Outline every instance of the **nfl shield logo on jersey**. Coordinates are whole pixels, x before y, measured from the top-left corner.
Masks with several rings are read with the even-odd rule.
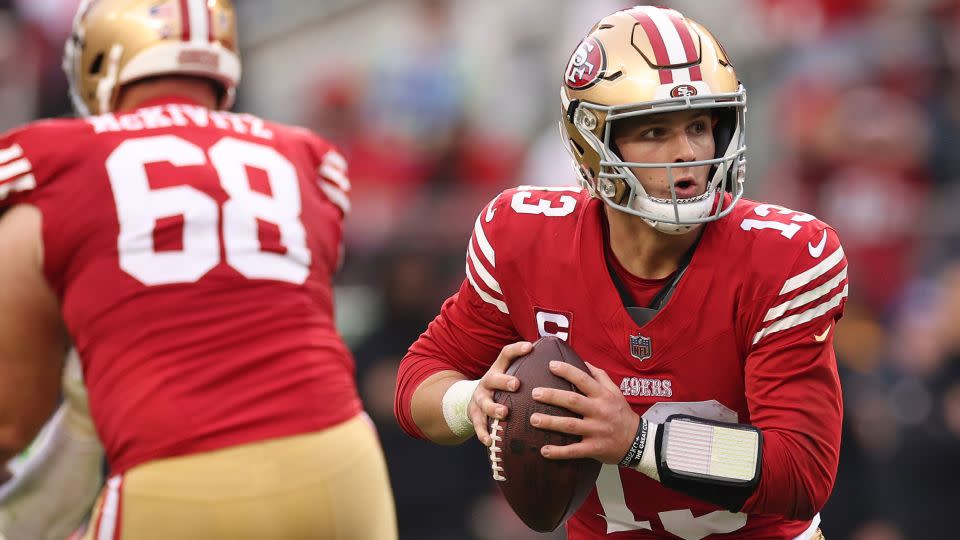
[[[640,335],[630,336],[630,349],[632,356],[633,356],[641,361],[648,359],[652,356],[652,346],[651,339],[648,337]]]

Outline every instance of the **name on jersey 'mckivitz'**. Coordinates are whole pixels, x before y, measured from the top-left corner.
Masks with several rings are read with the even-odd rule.
[[[118,114],[110,113],[89,117],[85,119],[94,129],[97,134],[109,132],[130,131],[139,131],[174,127],[193,126],[202,128],[212,126],[221,129],[229,129],[238,133],[266,139],[273,139],[274,133],[266,127],[263,120],[250,114],[225,111],[212,111],[204,107],[186,104],[167,104],[162,106],[145,107],[127,114]]]

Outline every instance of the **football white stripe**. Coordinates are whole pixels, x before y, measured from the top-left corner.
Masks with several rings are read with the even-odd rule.
[[[837,307],[840,303],[848,294],[848,285],[845,285],[840,293],[839,293],[826,302],[806,311],[781,319],[769,326],[763,329],[756,334],[753,340],[754,345],[765,336],[794,327],[812,320],[824,314]]]
[[[650,16],[659,31],[667,50],[669,60],[672,65],[683,64],[688,63],[687,55],[677,29],[667,16],[659,9],[655,9],[645,10]],[[686,81],[689,81],[689,72],[686,76]],[[673,82],[685,82],[679,81],[675,78]],[[674,70],[674,78],[678,74]]]
[[[209,44],[209,21],[206,0],[187,0],[191,38],[191,42],[197,44]]]
[[[479,260],[473,247],[473,242],[470,242],[468,246],[468,255],[473,262],[473,265],[483,282],[492,290],[502,295],[502,291],[498,283],[482,264],[480,260]]]
[[[36,182],[34,177],[32,174],[28,174],[11,182],[4,183],[0,183],[0,200],[4,200],[11,192],[24,191],[32,189],[36,187]]]
[[[488,241],[484,233],[481,222],[481,218],[479,215],[475,224],[474,235],[483,254],[490,263],[491,267],[496,267],[494,250]]]
[[[96,536],[97,540],[113,540],[117,537],[116,532],[117,523],[119,516],[120,494],[119,492],[122,481],[122,474],[109,479],[107,483],[107,492],[104,499],[100,513],[100,521]]]
[[[841,262],[845,256],[841,246],[838,249],[817,265],[810,269],[788,279],[785,283],[779,294],[783,295],[798,289],[801,287],[810,283],[827,272]]]
[[[30,172],[32,167],[29,161],[25,158],[21,158],[8,164],[9,165],[0,166],[0,182],[3,182]]]
[[[504,302],[496,299],[479,287],[471,272],[469,261],[465,265],[467,279],[473,287],[480,297],[484,301],[495,306],[500,311],[508,315],[509,313],[507,306]]]
[[[14,144],[13,146],[5,149],[0,150],[0,164],[9,162],[14,159],[19,158],[23,155],[23,151],[19,144]]]
[[[351,209],[351,204],[348,196],[342,191],[331,185],[324,182],[320,182],[320,188],[330,200],[332,202],[342,210],[344,214],[349,214]]]
[[[768,310],[763,322],[767,322],[781,316],[786,312],[812,302],[826,295],[840,284],[847,276],[847,267],[844,267],[839,274],[829,281],[822,285],[816,288]]]

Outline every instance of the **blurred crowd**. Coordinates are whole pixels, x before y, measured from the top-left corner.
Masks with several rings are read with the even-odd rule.
[[[707,24],[727,47],[748,91],[748,196],[813,213],[838,229],[850,262],[850,302],[835,339],[845,397],[844,438],[837,487],[822,515],[827,538],[859,540],[954,539],[952,512],[960,501],[960,149],[960,0],[658,0]],[[463,278],[464,250],[477,211],[500,190],[515,184],[561,185],[576,181],[556,130],[560,76],[569,53],[597,18],[631,2],[554,0],[468,2],[459,0],[344,0],[322,3],[238,0],[245,65],[239,108],[268,118],[308,126],[335,142],[349,158],[354,207],[347,223],[347,259],[338,281],[338,322],[355,353],[363,399],[380,430],[396,494],[402,539],[533,539],[496,494],[482,446],[474,441],[453,450],[406,438],[392,419],[392,393],[398,360]],[[40,117],[70,114],[59,58],[77,0],[0,0],[0,130]]]

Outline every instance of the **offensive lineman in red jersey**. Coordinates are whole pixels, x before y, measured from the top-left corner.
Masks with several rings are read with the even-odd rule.
[[[334,326],[331,280],[341,257],[341,220],[349,207],[346,163],[330,145],[307,131],[228,112],[240,74],[233,7],[228,0],[100,0],[81,3],[63,61],[81,119],[37,122],[0,137],[0,268],[0,464],[26,445],[56,406],[64,355],[71,341],[82,358],[91,414],[108,459],[110,476],[88,534],[96,538],[272,538],[397,538],[393,502],[382,452],[355,389],[352,358]]]
[[[741,199],[745,159],[744,127],[745,94],[722,47],[706,29],[673,10],[640,6],[604,17],[580,44],[568,63],[562,89],[562,132],[586,189],[522,187],[502,192],[479,214],[468,249],[465,282],[403,359],[398,377],[395,414],[409,434],[450,445],[474,435],[490,447],[489,419],[503,418],[507,408],[492,402],[493,390],[515,390],[517,381],[503,371],[540,336],[553,335],[567,341],[590,366],[590,374],[561,363],[550,368],[576,385],[584,394],[533,388],[534,398],[571,409],[584,417],[574,421],[535,414],[529,420],[533,426],[582,435],[582,442],[563,447],[545,446],[540,451],[549,459],[592,457],[605,463],[592,494],[567,524],[569,538],[681,538],[691,540],[720,537],[819,539],[819,511],[831,492],[838,462],[842,406],[831,336],[847,296],[846,261],[835,231],[808,214]]]

